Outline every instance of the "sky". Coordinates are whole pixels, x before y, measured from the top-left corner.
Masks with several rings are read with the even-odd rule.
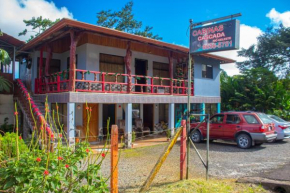
[[[136,20],[142,21],[143,25],[152,26],[154,34],[158,34],[166,42],[188,47],[189,38],[188,33],[189,19],[193,19],[193,22],[198,22],[225,16],[241,12],[242,16],[237,18],[241,22],[240,35],[240,47],[247,48],[257,42],[256,38],[264,32],[269,26],[278,26],[281,22],[285,27],[290,27],[290,0],[255,0],[231,1],[225,0],[221,1],[213,0],[202,1],[184,0],[145,0],[134,0],[133,12]],[[96,16],[99,11],[108,9],[119,11],[129,0],[112,0],[108,1],[100,0],[48,0],[0,0],[0,30],[22,40],[28,39],[29,35],[19,37],[18,33],[26,29],[22,19],[31,19],[34,15],[35,17],[42,16],[53,20],[65,17],[88,23],[95,24],[97,20]],[[237,57],[237,51],[223,51],[216,54],[240,61],[244,60],[244,58]],[[238,74],[239,72],[234,64],[224,64],[220,66],[230,75]]]

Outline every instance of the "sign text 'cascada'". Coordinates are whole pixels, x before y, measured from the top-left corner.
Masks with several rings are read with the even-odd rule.
[[[232,20],[224,22],[215,24],[192,29],[191,32],[191,39],[190,52],[192,53],[211,52],[238,49],[239,47],[239,21],[237,20]]]

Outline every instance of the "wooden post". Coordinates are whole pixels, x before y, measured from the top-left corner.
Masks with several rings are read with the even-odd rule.
[[[150,174],[140,190],[140,192],[146,192],[149,188],[153,180],[157,174],[161,167],[163,163],[166,159],[173,147],[176,142],[179,135],[181,134],[182,128],[179,128],[173,138],[172,138],[170,142],[164,151],[164,152],[160,157],[156,164],[152,170]]]
[[[40,55],[39,68],[39,74],[38,78],[41,79],[42,74],[43,62],[43,46],[40,51]]]
[[[78,42],[80,38],[83,33],[81,32],[76,32],[72,30],[70,30],[70,36],[71,40],[70,49],[70,60],[69,79],[69,91],[75,91],[75,82],[76,76],[75,72],[76,68],[76,47]]]
[[[128,87],[127,89],[128,93],[131,93],[132,82],[131,71],[131,64],[132,56],[132,52],[130,48],[131,43],[129,42],[131,41],[128,41],[126,55],[124,59],[125,63],[128,76]]]
[[[180,140],[180,180],[183,180],[184,179],[184,175],[186,171],[186,138],[187,140],[186,135],[186,120],[182,120],[181,124],[182,128],[182,130]]]
[[[110,180],[111,193],[118,193],[118,126],[116,125],[112,125],[111,136],[111,182]]]
[[[60,92],[60,76],[61,75],[57,74],[57,92]]]
[[[168,59],[169,57],[169,68],[170,82],[170,95],[174,94],[173,93],[173,61],[172,52],[170,52]]]

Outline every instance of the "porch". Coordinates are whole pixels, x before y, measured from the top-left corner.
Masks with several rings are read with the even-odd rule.
[[[69,84],[74,84],[75,86],[73,91],[78,92],[103,93],[130,94],[164,95],[186,96],[188,92],[188,81],[183,79],[177,79],[158,77],[149,76],[141,75],[132,75],[126,74],[95,71],[76,69],[74,75],[75,73],[76,80],[70,79],[69,70],[64,70],[64,71],[51,74],[48,76],[44,76],[35,79],[35,94],[58,93],[65,92],[69,92]],[[191,81],[191,96],[194,96],[194,85]]]

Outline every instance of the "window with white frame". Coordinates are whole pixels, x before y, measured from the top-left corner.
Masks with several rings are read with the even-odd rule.
[[[202,77],[204,78],[208,78],[213,79],[213,66],[211,65],[202,64]]]

